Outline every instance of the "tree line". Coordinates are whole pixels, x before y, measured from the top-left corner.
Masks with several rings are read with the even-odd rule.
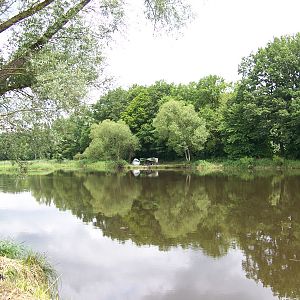
[[[270,42],[263,48],[243,59],[239,67],[240,81],[234,84],[226,82],[221,76],[210,75],[188,84],[176,84],[159,81],[149,86],[134,85],[127,89],[117,88],[108,92],[91,106],[83,106],[68,117],[60,117],[50,124],[29,128],[23,132],[1,133],[1,141],[0,159],[12,159],[17,156],[23,159],[46,158],[58,158],[129,159],[135,154],[140,157],[155,156],[168,160],[184,157],[188,160],[192,158],[238,158],[242,157],[271,158],[276,155],[286,158],[300,159],[300,68],[300,33],[293,36],[283,36]]]

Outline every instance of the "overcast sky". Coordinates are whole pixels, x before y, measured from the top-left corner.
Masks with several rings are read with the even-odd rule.
[[[131,22],[128,28],[126,37],[118,37],[108,53],[109,72],[116,77],[116,85],[126,87],[135,83],[142,84],[151,84],[158,80],[163,79],[168,82],[185,83],[198,80],[202,77],[211,74],[223,76],[227,81],[234,81],[238,79],[237,69],[242,57],[246,56],[267,44],[273,37],[288,34],[294,34],[300,31],[300,23],[299,19],[300,5],[300,0],[190,0],[196,14],[195,20],[184,30],[182,35],[177,38],[165,35],[154,38],[152,28],[146,26],[141,22]],[[135,19],[134,7],[130,18]]]

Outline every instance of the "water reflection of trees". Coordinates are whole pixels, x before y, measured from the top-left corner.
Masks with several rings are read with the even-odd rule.
[[[238,239],[239,245],[244,251],[246,258],[243,264],[243,267],[248,277],[261,282],[266,286],[271,286],[276,294],[281,297],[299,298],[300,293],[300,194],[299,177],[280,178],[282,179],[274,178],[265,179],[263,184],[260,187],[262,197],[252,193],[252,198],[241,198],[241,203],[235,207],[232,218],[235,219],[237,225],[235,235]]]
[[[108,175],[93,173],[65,173],[61,172],[49,175],[29,177],[26,184],[38,201],[48,204],[53,203],[61,210],[71,210],[73,214],[85,221],[91,221],[102,230],[103,234],[119,241],[131,240],[139,245],[151,244],[156,245],[161,249],[167,249],[174,245],[199,248],[209,256],[218,257],[226,254],[230,247],[238,246],[245,254],[243,265],[246,276],[262,283],[266,286],[271,286],[275,294],[284,297],[300,298],[300,193],[299,176],[285,177],[281,175],[265,177],[240,179],[232,176],[213,175],[200,177],[195,176],[189,177],[175,173],[160,173],[159,178],[140,177],[136,178],[130,175]]]

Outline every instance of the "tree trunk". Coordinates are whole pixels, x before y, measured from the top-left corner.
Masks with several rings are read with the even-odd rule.
[[[187,154],[188,160],[190,163],[191,158],[189,149],[187,147]]]
[[[188,161],[188,158],[186,149],[184,149],[184,152],[186,161]]]
[[[282,142],[279,142],[280,150],[280,156],[283,157],[284,157],[285,153],[285,151],[284,146]]]

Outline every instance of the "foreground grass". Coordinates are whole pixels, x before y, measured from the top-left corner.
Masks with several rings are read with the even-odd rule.
[[[56,279],[57,278],[55,272],[47,262],[44,256],[42,256],[27,249],[21,245],[7,240],[2,240],[0,243],[0,299],[5,300],[13,299],[18,300],[24,299],[29,300],[47,300],[58,299]]]

